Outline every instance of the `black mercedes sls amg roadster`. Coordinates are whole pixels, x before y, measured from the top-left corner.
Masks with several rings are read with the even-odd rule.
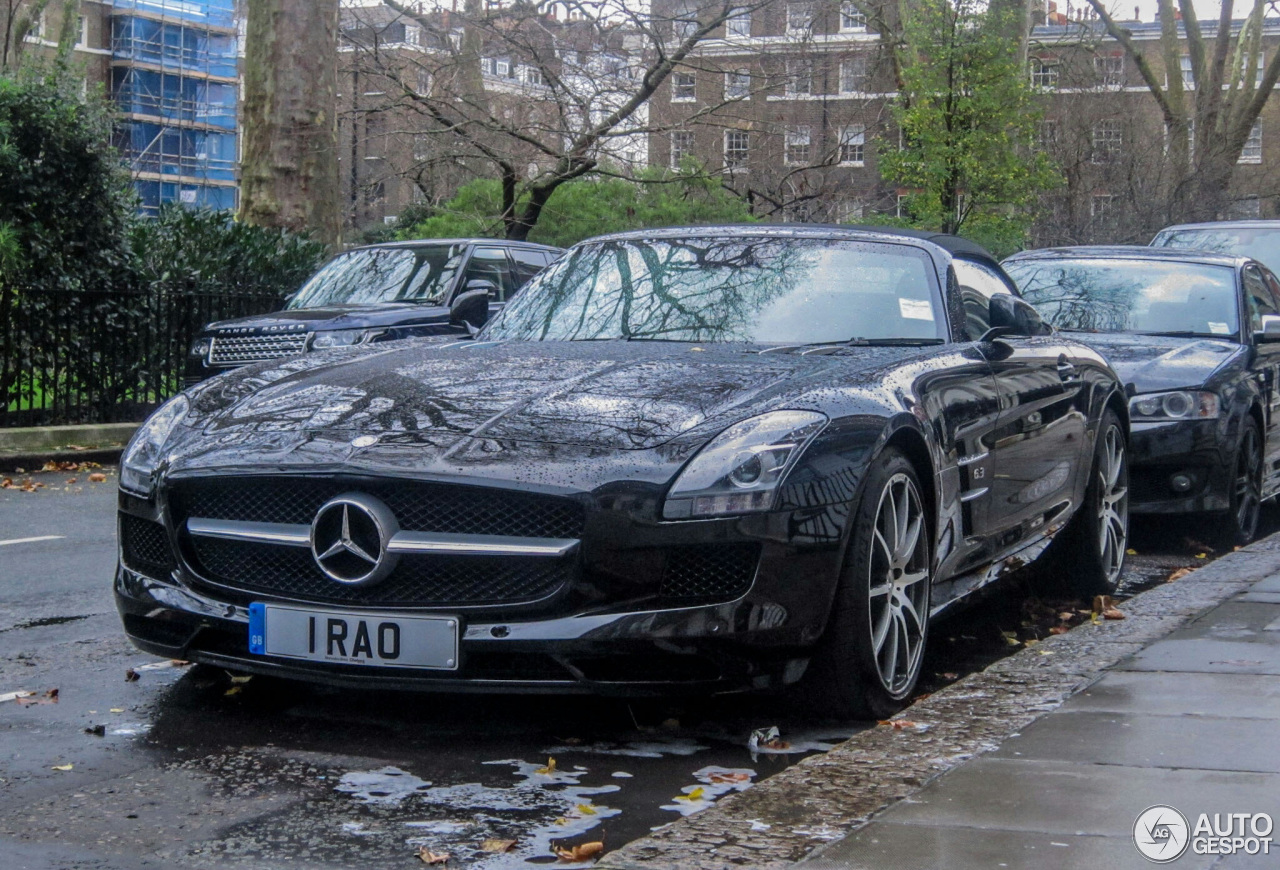
[[[1127,401],[1103,357],[1046,327],[986,251],[959,238],[899,231],[788,225],[649,230],[596,238],[575,246],[470,340],[412,340],[321,352],[247,367],[192,388],[164,405],[140,428],[122,459],[116,596],[128,636],[142,650],[243,671],[355,686],[452,690],[645,693],[777,688],[794,684],[832,714],[883,716],[905,703],[917,682],[931,618],[1042,552],[1050,577],[1077,592],[1105,591],[1116,584],[1127,544]]]

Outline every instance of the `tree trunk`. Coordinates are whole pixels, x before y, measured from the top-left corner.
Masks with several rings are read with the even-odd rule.
[[[241,220],[254,225],[312,232],[315,238],[333,245],[339,241],[341,229],[336,132],[337,40],[339,21],[339,0],[248,0],[245,67],[244,142],[241,175]]]

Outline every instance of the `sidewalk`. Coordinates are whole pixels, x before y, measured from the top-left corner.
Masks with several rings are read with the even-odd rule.
[[[826,754],[812,756],[759,784],[605,855],[597,867],[609,870],[853,870],[967,870],[971,868],[1143,868],[1155,866],[1140,854],[1131,837],[1137,816],[1152,805],[1168,804],[1184,815],[1193,833],[1201,813],[1267,813],[1280,820],[1280,533],[1223,557],[1174,582],[1161,584],[1120,604],[1127,619],[1084,625],[1041,642],[922,699],[887,724],[861,732]],[[1227,870],[1280,866],[1279,829],[1271,855],[1214,856],[1187,851],[1169,867]]]
[[[935,868],[1139,868],[1153,866],[1140,855],[1132,839],[1136,817],[1151,804],[1169,805],[1184,814],[1192,831],[1192,848],[1168,866],[1179,868],[1280,868],[1280,831],[1267,832],[1276,839],[1271,854],[1218,856],[1194,853],[1199,814],[1266,813],[1280,822],[1280,575],[1272,575],[1107,670],[1098,681],[990,752],[947,772],[911,798],[888,808],[850,836],[826,846],[795,866],[809,870],[892,867],[896,870]]]

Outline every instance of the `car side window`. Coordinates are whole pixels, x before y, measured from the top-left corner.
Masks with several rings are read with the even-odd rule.
[[[1255,333],[1262,330],[1262,316],[1280,314],[1276,306],[1276,301],[1258,269],[1253,266],[1246,266],[1243,275],[1244,290],[1250,326],[1250,331]]]
[[[491,293],[491,300],[495,302],[506,302],[518,285],[513,279],[512,270],[505,249],[494,247],[477,247],[468,264],[462,286],[464,290],[472,280],[483,280],[492,283],[497,289]]]
[[[952,264],[957,281],[964,313],[966,336],[973,341],[979,340],[989,329],[989,306],[991,297],[1000,294],[1012,295],[1013,291],[1005,278],[995,270],[982,263],[956,258]]]
[[[519,289],[546,266],[547,261],[543,252],[515,248],[511,250],[515,282],[515,289]]]

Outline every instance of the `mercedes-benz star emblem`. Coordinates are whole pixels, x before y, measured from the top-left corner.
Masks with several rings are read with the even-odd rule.
[[[311,549],[315,562],[326,576],[345,585],[369,585],[381,581],[393,570],[399,557],[386,551],[388,542],[399,530],[395,516],[386,505],[374,497],[361,493],[345,493],[329,500],[317,512],[311,527]]]

